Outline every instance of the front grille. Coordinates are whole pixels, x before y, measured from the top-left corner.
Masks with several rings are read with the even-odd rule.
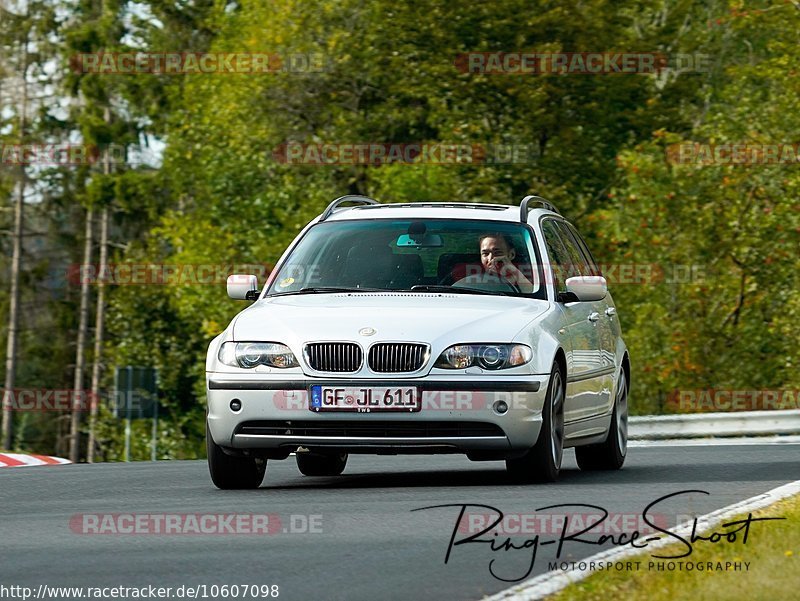
[[[363,359],[363,351],[357,344],[348,342],[326,342],[322,343],[310,343],[305,346],[306,358],[313,370],[325,372],[340,372],[344,373],[355,372],[360,369]]]
[[[392,373],[413,372],[419,370],[427,360],[428,352],[428,345],[411,343],[377,343],[370,348],[368,358],[370,370],[377,373]]]
[[[286,421],[250,421],[242,423],[236,430],[236,434],[249,435],[312,436],[319,437],[422,438],[445,438],[468,437],[506,436],[498,425],[492,423],[457,421],[408,421],[338,420],[334,421],[320,420],[288,420]]]

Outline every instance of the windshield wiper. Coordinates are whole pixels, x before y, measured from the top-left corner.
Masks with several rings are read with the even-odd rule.
[[[444,285],[415,285],[410,288],[409,291],[433,292],[451,293],[493,295],[508,295],[507,293],[498,291],[492,291],[463,287],[455,287]]]
[[[381,288],[372,288],[364,287],[360,288],[352,287],[307,287],[294,291],[289,291],[281,293],[277,293],[278,295],[303,294],[337,293],[362,292],[384,292],[388,290]]]
[[[454,287],[443,285],[416,285],[408,289],[392,289],[363,287],[359,288],[353,287],[306,287],[299,290],[276,293],[268,296],[279,296],[309,294],[338,293],[377,292],[436,292],[461,294],[496,295],[510,296],[511,294],[499,291],[491,291],[472,288],[460,287]]]

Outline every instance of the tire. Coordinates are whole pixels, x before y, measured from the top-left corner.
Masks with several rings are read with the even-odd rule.
[[[213,440],[207,424],[206,433],[206,441],[209,471],[214,485],[221,489],[227,490],[232,489],[257,489],[263,481],[266,468],[267,460],[244,457],[229,456]]]
[[[536,443],[526,454],[519,458],[506,460],[507,471],[515,481],[528,483],[537,482],[555,482],[558,478],[563,456],[564,432],[564,408],[565,388],[564,375],[555,363],[551,371],[547,393],[543,409],[543,416],[541,430]]]
[[[621,468],[624,463],[627,451],[628,425],[628,406],[627,401],[628,389],[625,371],[621,369],[615,396],[614,408],[612,412],[611,424],[606,440],[600,444],[576,447],[576,458],[579,468],[584,471],[607,470],[616,470]]]
[[[297,465],[299,470],[303,475],[310,476],[338,476],[344,471],[348,457],[348,453],[329,454],[325,454],[310,452],[297,452],[296,457]]]

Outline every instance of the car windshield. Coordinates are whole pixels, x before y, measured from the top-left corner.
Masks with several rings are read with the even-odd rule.
[[[354,291],[379,291],[448,292],[468,294],[489,294],[546,298],[538,256],[531,229],[519,223],[471,220],[417,219],[374,219],[324,222],[310,228],[270,280],[267,295]]]

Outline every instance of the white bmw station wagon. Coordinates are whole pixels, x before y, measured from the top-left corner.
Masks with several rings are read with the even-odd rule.
[[[344,472],[349,453],[400,454],[462,453],[474,461],[503,460],[513,480],[528,482],[557,480],[565,447],[574,447],[581,470],[620,469],[626,456],[630,364],[612,297],[593,257],[577,230],[545,199],[527,195],[518,206],[458,202],[383,204],[363,196],[342,196],[302,230],[283,255],[261,289],[254,275],[231,275],[226,288],[231,298],[252,301],[209,346],[206,367],[208,404],[207,443],[209,470],[215,486],[225,489],[260,487],[269,460],[284,460],[294,453],[300,473],[310,476],[335,476]]]

